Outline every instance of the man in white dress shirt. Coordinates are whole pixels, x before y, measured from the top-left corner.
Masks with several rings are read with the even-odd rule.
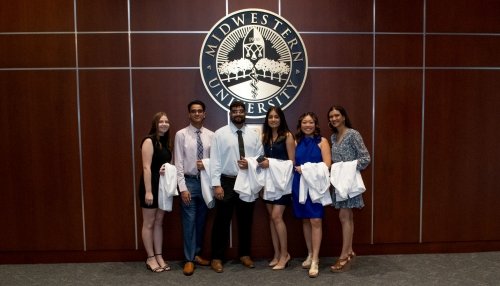
[[[201,159],[209,157],[212,138],[214,133],[203,126],[203,122],[206,116],[205,105],[202,101],[194,100],[188,104],[188,114],[190,125],[178,131],[175,136],[174,153],[175,151],[175,165],[177,169],[177,181],[181,197],[182,221],[183,229],[184,253],[186,261],[184,266],[183,273],[188,276],[194,273],[195,264],[207,266],[210,265],[210,261],[204,259],[199,255],[203,246],[204,228],[208,209],[203,198],[201,189],[200,172],[204,167]]]
[[[229,116],[231,121],[228,125],[216,130],[212,143],[210,157],[211,178],[216,204],[216,212],[212,232],[212,259],[211,268],[218,273],[223,272],[223,265],[224,255],[229,243],[231,219],[233,215],[233,210],[236,209],[236,217],[238,221],[238,254],[243,265],[249,268],[253,268],[254,264],[250,257],[252,220],[255,202],[243,202],[234,190],[234,186],[239,169],[247,168],[248,164],[244,157],[256,157],[264,154],[259,132],[245,125],[245,104],[236,100],[230,106]]]

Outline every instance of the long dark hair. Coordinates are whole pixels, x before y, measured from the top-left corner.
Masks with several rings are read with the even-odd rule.
[[[277,131],[278,133],[278,137],[276,140],[277,142],[283,140],[290,131],[287,124],[284,113],[280,107],[272,106],[267,111],[263,127],[263,135],[262,140],[263,144],[268,144],[272,139],[272,129],[269,125],[269,117],[271,112],[274,111],[276,112],[280,119],[280,124]]]
[[[349,128],[352,128],[352,125],[346,111],[344,107],[338,105],[334,105],[327,111],[328,126],[333,132],[334,133],[338,133],[338,132],[337,128],[333,127],[330,121],[329,117],[329,113],[334,110],[336,110],[340,112],[341,114],[345,119],[345,126]]]
[[[160,120],[162,116],[164,116],[168,117],[166,113],[164,112],[159,112],[154,115],[149,133],[148,132],[148,137],[152,138],[154,147],[161,149],[165,147],[171,150],[170,135],[170,127],[167,131],[164,136],[160,136],[158,133],[158,125]]]
[[[313,112],[306,112],[299,117],[297,125],[297,132],[295,136],[297,143],[298,144],[305,136],[301,129],[301,123],[303,119],[307,116],[310,116],[313,120],[315,124],[315,129],[313,133],[314,137],[316,137],[321,136],[318,116]]]

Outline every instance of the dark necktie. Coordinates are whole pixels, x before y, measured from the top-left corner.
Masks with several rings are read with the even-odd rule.
[[[200,135],[201,131],[199,130],[196,131],[197,137],[197,159],[199,160],[203,159],[203,146]]]
[[[244,143],[242,135],[242,131],[241,130],[237,130],[238,138],[238,144],[240,156],[240,158],[243,157],[245,157]]]

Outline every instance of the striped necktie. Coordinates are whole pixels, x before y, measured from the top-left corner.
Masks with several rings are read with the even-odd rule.
[[[199,130],[196,131],[197,137],[197,159],[199,160],[203,159],[203,146],[200,135],[201,131]]]

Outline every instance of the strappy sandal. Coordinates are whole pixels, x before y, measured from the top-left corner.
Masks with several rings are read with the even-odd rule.
[[[153,269],[149,263],[148,265],[148,260],[152,258],[155,258],[155,256],[148,256],[145,262],[146,266],[147,269],[150,270],[155,273],[159,273],[164,271],[163,267],[159,266],[154,268]]]
[[[312,259],[312,255],[310,254],[308,254],[307,258],[302,263],[302,268],[305,269],[309,269],[311,267]]]
[[[171,270],[171,269],[168,263],[164,261],[165,263],[165,265],[163,266],[160,265],[160,266],[163,270],[161,271],[167,271]],[[158,256],[162,257],[162,256],[161,252],[160,254],[154,254],[154,256]]]
[[[352,263],[353,265],[356,260],[356,253],[352,252],[348,254],[350,261],[351,265]]]
[[[351,260],[349,254],[347,257],[338,259],[335,264],[330,267],[331,272],[337,273],[347,271],[349,270],[351,265],[350,264]]]
[[[320,261],[312,261],[311,264],[310,269],[309,267],[308,275],[310,278],[314,278],[318,277],[319,273],[319,268],[318,270],[319,262]]]

